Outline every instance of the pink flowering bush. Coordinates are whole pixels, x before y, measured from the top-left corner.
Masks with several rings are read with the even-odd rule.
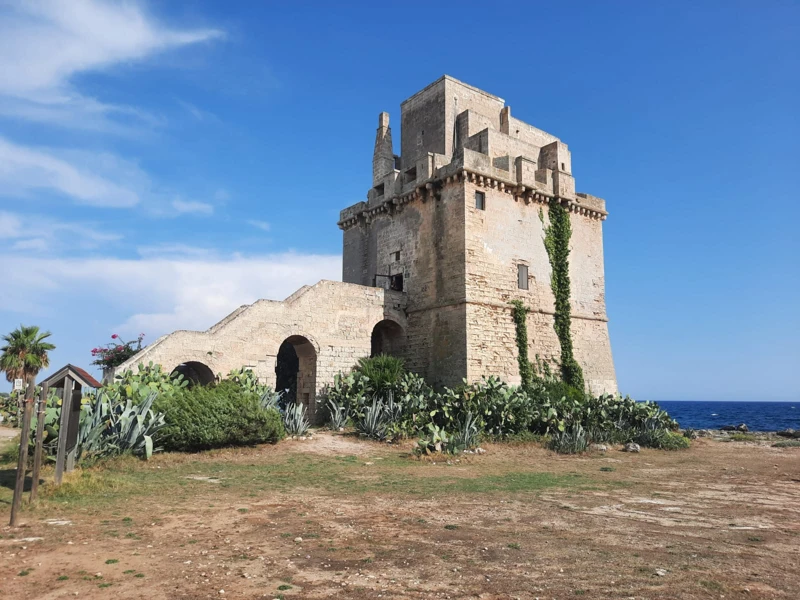
[[[113,368],[121,364],[139,352],[142,348],[142,341],[145,335],[141,332],[136,340],[128,342],[123,341],[119,335],[113,334],[111,337],[114,341],[104,346],[97,347],[92,349],[91,353],[94,359],[92,364],[101,366],[104,369],[108,369]]]

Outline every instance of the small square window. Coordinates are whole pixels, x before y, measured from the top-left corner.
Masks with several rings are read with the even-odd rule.
[[[480,191],[475,191],[475,208],[481,210],[485,210],[486,199],[485,198],[485,193]]]
[[[523,264],[518,264],[518,289],[529,290],[528,279],[528,266]]]
[[[404,287],[404,281],[403,274],[394,274],[396,275],[391,275],[390,280],[390,290],[397,291],[403,291]]]

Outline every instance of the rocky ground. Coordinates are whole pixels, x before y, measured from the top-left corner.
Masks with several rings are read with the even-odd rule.
[[[557,456],[534,445],[486,445],[487,454],[451,459],[417,460],[403,447],[374,444],[346,435],[319,433],[310,440],[289,440],[273,446],[190,455],[158,455],[149,463],[128,459],[72,474],[58,491],[45,485],[42,501],[22,514],[23,528],[0,530],[0,595],[3,599],[98,598],[479,598],[488,599],[637,598],[800,598],[800,447],[774,448],[770,437],[736,440],[732,434],[698,438],[688,451],[624,453],[617,447],[580,456]],[[0,495],[0,519],[7,523],[13,465],[3,465]]]

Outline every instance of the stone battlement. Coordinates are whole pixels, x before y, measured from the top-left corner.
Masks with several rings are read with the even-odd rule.
[[[346,226],[355,215],[369,215],[371,210],[388,211],[413,199],[426,199],[428,191],[453,177],[473,176],[514,196],[515,200],[533,201],[543,198],[560,197],[579,213],[594,218],[606,218],[604,202],[587,201],[588,194],[576,194],[569,148],[556,137],[512,116],[510,107],[500,98],[445,75],[401,103],[401,155],[394,154],[388,112],[380,113],[373,158],[373,185],[368,192],[366,202],[356,204],[342,211],[339,226]]]

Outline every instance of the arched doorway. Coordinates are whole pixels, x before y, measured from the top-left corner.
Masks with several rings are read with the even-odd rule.
[[[312,420],[315,412],[316,378],[317,354],[313,344],[306,337],[295,335],[287,338],[280,346],[276,361],[276,390],[285,394],[281,402],[285,404],[299,402],[305,405],[308,417]]]
[[[177,366],[173,371],[173,375],[180,374],[189,382],[189,386],[197,385],[206,386],[216,381],[213,371],[206,365],[197,361],[188,361]]]
[[[405,333],[402,327],[396,321],[385,319],[376,324],[372,331],[371,340],[371,356],[376,356],[381,354],[385,354],[400,357],[405,343]]]

